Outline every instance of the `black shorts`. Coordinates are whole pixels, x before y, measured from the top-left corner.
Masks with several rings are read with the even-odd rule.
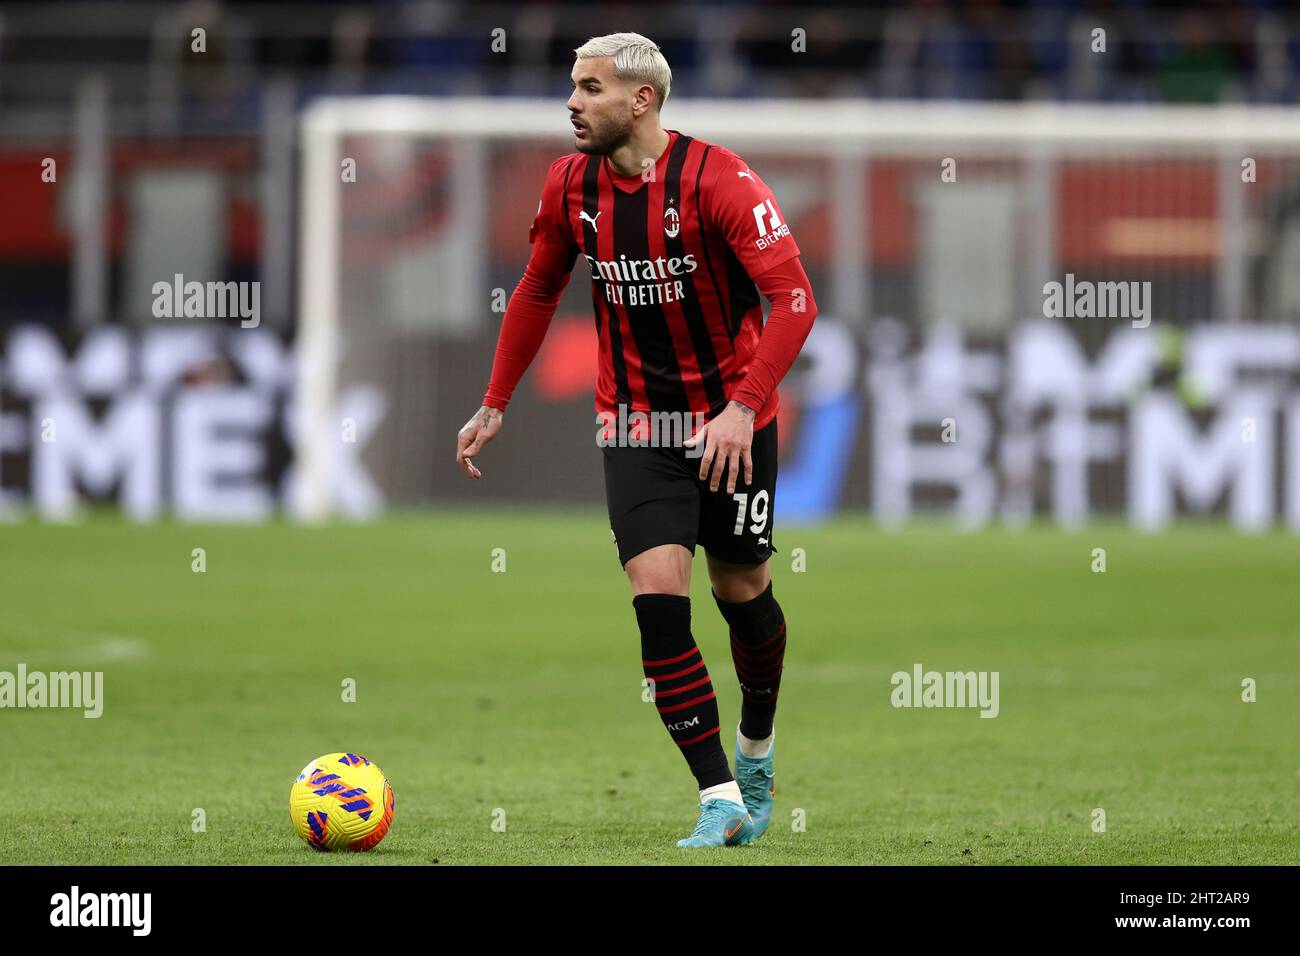
[[[605,486],[610,523],[621,565],[647,549],[666,544],[680,544],[694,553],[697,544],[717,560],[738,565],[762,565],[775,551],[772,542],[775,485],[777,476],[777,423],[775,419],[754,434],[751,449],[753,481],[746,487],[742,469],[733,494],[726,493],[727,477],[725,471],[717,492],[710,491],[708,481],[698,478],[702,456],[688,457],[683,447],[603,447]]]

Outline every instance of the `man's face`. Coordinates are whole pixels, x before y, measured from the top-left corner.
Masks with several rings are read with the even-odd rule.
[[[633,111],[634,93],[615,77],[611,56],[577,60],[571,74],[574,91],[567,103],[574,129],[575,147],[580,152],[591,154],[608,154],[626,143],[633,129],[634,117]]]

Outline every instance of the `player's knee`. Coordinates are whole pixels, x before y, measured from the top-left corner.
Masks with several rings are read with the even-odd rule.
[[[714,567],[710,569],[711,583],[715,594],[720,600],[730,603],[740,603],[752,600],[765,592],[770,582],[770,574],[767,563],[752,568],[734,567],[723,569]]]
[[[674,545],[666,545],[650,549],[630,559],[625,567],[634,595],[649,594],[665,594],[690,595],[690,553],[684,548]]]

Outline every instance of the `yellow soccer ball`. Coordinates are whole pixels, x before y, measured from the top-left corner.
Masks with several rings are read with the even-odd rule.
[[[371,849],[379,843],[388,831],[394,815],[394,793],[382,771],[367,758],[353,753],[332,753],[314,760],[306,766],[293,783],[289,801],[290,815],[295,831],[311,847],[322,852],[342,850],[362,851]]]

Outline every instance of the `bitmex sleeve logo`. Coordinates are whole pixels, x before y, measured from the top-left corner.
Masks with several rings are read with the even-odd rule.
[[[51,898],[50,925],[56,927],[131,927],[135,936],[148,936],[151,931],[151,893],[82,893],[77,885],[73,885],[69,893],[56,893]]]
[[[753,211],[758,237],[755,245],[762,251],[783,237],[790,234],[789,226],[782,222],[771,197],[753,207]]]

